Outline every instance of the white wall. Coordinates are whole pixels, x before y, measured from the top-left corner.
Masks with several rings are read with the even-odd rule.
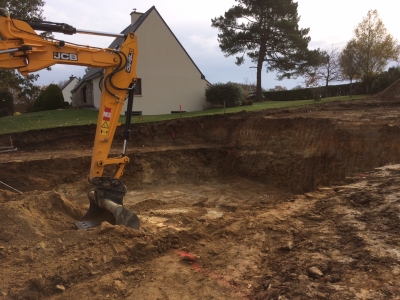
[[[100,108],[101,94],[102,93],[100,89],[99,88],[99,82],[101,78],[101,76],[100,76],[93,79],[93,101],[94,107],[98,109]]]
[[[74,87],[75,87],[78,82],[78,80],[79,79],[75,78],[62,90],[63,98],[64,96],[64,101],[68,102],[70,105],[72,102],[72,94],[71,92]]]

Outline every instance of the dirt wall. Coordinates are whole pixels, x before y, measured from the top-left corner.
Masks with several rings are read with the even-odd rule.
[[[274,113],[243,113],[232,115],[219,115],[165,122],[133,125],[128,150],[132,163],[127,165],[124,179],[136,186],[148,183],[173,181],[228,174],[249,178],[295,192],[304,192],[314,190],[318,187],[341,183],[351,174],[367,171],[376,167],[400,162],[400,129],[384,119],[371,116],[352,108],[353,117],[339,119],[329,111],[320,113],[316,119],[312,114],[319,112],[295,111],[278,111]],[[0,174],[0,180],[19,187],[23,190],[29,189],[29,182],[25,170],[36,176],[36,181],[43,181],[53,185],[61,180],[47,177],[47,169],[51,168],[60,175],[62,181],[73,181],[88,172],[93,137],[95,130],[95,126],[85,126],[34,131],[12,135],[14,143],[22,154],[26,151],[27,159],[2,163],[3,169],[10,171]],[[113,143],[114,154],[118,154],[122,145],[122,128],[119,128]],[[4,135],[0,137],[3,143],[8,140],[9,135]],[[41,185],[36,182],[35,188]],[[21,181],[22,174],[22,186],[17,181]]]

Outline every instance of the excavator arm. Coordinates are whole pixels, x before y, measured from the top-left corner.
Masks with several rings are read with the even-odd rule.
[[[138,217],[123,206],[123,198],[126,192],[126,187],[119,179],[123,174],[124,167],[129,161],[126,151],[127,141],[130,135],[130,126],[133,98],[136,79],[136,67],[138,51],[136,35],[132,32],[126,35],[84,31],[80,33],[112,36],[121,38],[121,44],[115,49],[106,48],[102,49],[93,47],[73,44],[64,41],[48,39],[38,34],[34,30],[46,30],[73,34],[80,31],[66,24],[32,21],[24,21],[10,18],[10,16],[0,16],[0,69],[14,69],[24,75],[44,69],[56,64],[63,64],[104,68],[104,76],[102,82],[102,91],[90,170],[88,179],[93,186],[88,194],[90,206],[88,212],[75,224],[82,229],[86,229],[100,225],[104,221],[139,229],[140,225]],[[125,124],[123,152],[116,157],[110,157],[110,150],[116,129],[119,125],[119,119],[124,102],[128,100],[127,118]],[[112,169],[111,174],[105,175],[105,168]]]

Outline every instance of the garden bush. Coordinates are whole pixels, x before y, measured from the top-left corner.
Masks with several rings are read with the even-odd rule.
[[[35,101],[30,112],[39,111],[52,110],[61,109],[65,107],[63,94],[59,86],[55,84],[50,84],[47,88],[40,93],[38,97]]]
[[[224,102],[226,107],[235,107],[241,105],[244,98],[244,93],[241,87],[235,83],[229,82],[227,83],[219,83],[209,86],[206,90],[206,100],[214,106],[224,106]]]
[[[5,90],[0,90],[0,109],[2,112],[2,116],[11,115],[14,113],[14,106],[13,97],[11,93],[9,91]]]

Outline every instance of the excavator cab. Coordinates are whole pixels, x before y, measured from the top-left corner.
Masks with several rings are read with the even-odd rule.
[[[123,207],[123,199],[126,193],[126,187],[119,179],[123,174],[124,167],[129,161],[127,154],[127,142],[130,136],[131,116],[136,78],[136,66],[138,53],[137,40],[135,33],[121,34],[107,33],[77,29],[65,23],[60,23],[37,21],[28,21],[13,19],[6,13],[0,16],[0,69],[17,69],[23,76],[41,70],[56,64],[65,64],[91,67],[104,68],[104,77],[102,81],[102,91],[90,170],[88,178],[93,188],[88,192],[89,208],[86,214],[75,223],[79,229],[87,229],[98,226],[105,221],[112,224],[121,225],[136,229],[140,229],[140,221],[136,214]],[[59,40],[43,37],[34,30],[73,34],[78,33],[100,35],[114,37],[121,41],[119,46],[113,49],[78,45]],[[127,110],[124,134],[124,141],[121,154],[114,157],[109,156],[111,146],[119,120],[122,108],[127,100]],[[104,171],[106,167],[113,167],[114,171],[109,175],[105,176]]]

